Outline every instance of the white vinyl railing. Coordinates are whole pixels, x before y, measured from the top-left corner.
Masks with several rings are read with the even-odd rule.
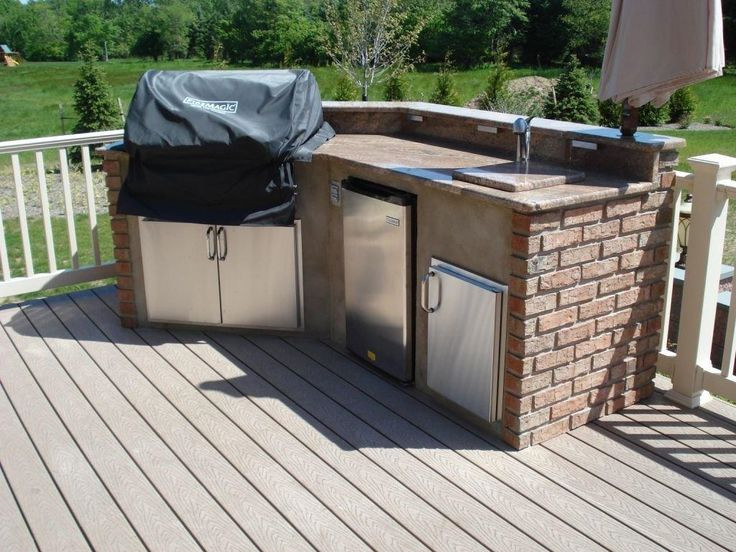
[[[672,236],[658,367],[671,373],[673,386],[667,395],[674,401],[689,407],[696,407],[709,400],[711,393],[736,401],[736,377],[733,373],[736,350],[736,289],[732,290],[723,355],[720,368],[714,367],[711,361],[711,350],[713,339],[721,265],[725,240],[729,199],[736,199],[736,183],[730,179],[736,168],[736,158],[715,154],[689,158],[694,173],[677,173],[675,186]],[[667,348],[672,294],[674,265],[678,258],[677,241],[681,196],[684,192],[692,192],[693,199],[688,241],[688,251],[682,297],[676,353]]]
[[[91,157],[90,146],[117,141],[123,138],[123,130],[110,131],[0,142],[0,169],[9,157],[15,198],[15,212],[6,218],[8,224],[11,218],[17,218],[23,259],[22,266],[9,257],[8,240],[1,206],[0,211],[0,267],[2,274],[0,281],[0,298],[107,278],[114,274],[114,263],[102,261]],[[59,174],[69,249],[69,268],[60,269],[53,231],[45,153],[58,157]],[[69,147],[80,147],[81,171],[77,171],[83,179],[86,203],[83,207],[77,206],[79,213],[87,216],[91,240],[91,264],[80,266],[80,253],[78,244],[68,151]],[[27,196],[30,186],[38,185],[38,205],[34,205],[34,211],[40,210],[48,265],[48,270],[36,272],[32,253],[34,245],[29,223]],[[35,168],[35,178],[28,178],[28,165]],[[30,153],[35,157],[35,164],[30,158]]]

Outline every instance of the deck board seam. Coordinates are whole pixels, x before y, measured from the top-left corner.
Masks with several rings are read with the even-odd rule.
[[[648,504],[633,494],[619,487],[615,487],[616,490],[631,498],[636,502],[642,505],[647,509],[651,510],[667,518],[674,523],[678,525],[686,530],[701,536],[723,550],[729,550],[720,544],[709,537],[709,536],[698,531],[694,528],[690,527],[675,519],[670,515]],[[571,463],[590,475],[610,486],[614,486],[609,482],[594,473],[574,460],[568,458],[554,450],[544,444],[539,445],[554,455],[566,461]],[[639,534],[661,546],[665,545],[655,540],[657,538],[648,536],[629,524],[624,519],[618,519],[623,523]]]
[[[529,464],[520,460],[483,435],[465,426],[429,404],[422,401],[417,397],[409,393],[405,389],[394,382],[386,380],[379,375],[369,371],[379,380],[392,386],[399,391],[440,415],[450,422],[464,430],[468,431],[498,451],[503,453],[552,483],[563,491],[583,501],[593,508],[639,534],[646,539],[660,546],[662,545],[650,537],[632,528],[627,524],[616,518],[607,511],[590,502],[564,486]],[[555,513],[521,491],[516,489],[494,475],[485,467],[468,458],[454,451],[461,459],[469,462],[516,493],[522,496],[557,519],[569,528],[606,549],[611,550],[611,548],[575,527]],[[380,404],[411,425],[441,443],[450,450],[453,450],[438,437],[431,435],[399,413],[345,379],[318,360],[287,342],[286,343],[334,374],[339,378]],[[325,344],[351,362],[356,361],[331,344],[320,341]]]
[[[172,513],[203,551],[206,550],[198,538],[180,516],[176,509],[172,506],[165,496],[160,490],[157,485],[130,452],[110,426],[106,419],[101,415],[93,403],[79,386],[75,380],[69,373],[66,366],[62,364],[62,367],[67,376],[78,390],[80,394],[102,422],[107,429],[126,454],[166,505]],[[102,372],[94,359],[69,330],[63,322],[44,300],[43,302],[46,308],[58,321],[72,339],[76,341],[80,348],[94,366]],[[122,398],[126,397],[113,385]],[[138,417],[143,418],[137,410],[133,409]],[[156,437],[166,445],[156,433]]]
[[[693,501],[730,522],[735,521],[720,512],[716,508],[704,503],[696,497],[691,496],[680,490],[675,486],[671,486],[664,482],[652,477],[646,472],[632,465],[621,460],[617,457],[612,455],[605,450],[594,444],[579,438],[574,431],[567,434],[574,438],[578,441],[593,448],[602,454],[615,461],[631,469],[653,481],[662,485],[674,492],[685,498]],[[710,481],[703,479],[702,481],[698,481],[697,484],[710,483]],[[612,436],[622,438],[615,433],[611,433]],[[645,448],[644,451],[652,453]],[[712,489],[713,492],[719,492]]]
[[[21,506],[10,482],[1,463],[0,464],[0,475],[5,481],[7,486],[10,491],[19,513],[35,546],[37,551],[40,552],[40,546],[32,529],[29,523],[26,515]]]
[[[174,451],[166,440],[164,440],[160,433],[146,417],[134,406],[126,395],[119,388],[90,355],[90,357],[98,369],[103,375],[118,392],[121,396],[151,430],[155,435],[199,485],[203,488],[206,493],[223,512],[230,518],[246,537],[256,548],[260,550],[260,548],[238,522],[233,518],[232,514],[228,511],[194,472],[187,463],[183,461],[179,454]],[[83,315],[94,325],[94,323],[78,305],[73,299],[71,295],[67,295],[74,303]],[[205,549],[200,540],[192,535],[197,543],[204,549]],[[108,340],[108,343],[112,343],[117,349],[117,345]],[[154,387],[155,391],[159,393],[158,389]],[[125,358],[130,362],[126,355]]]
[[[28,439],[54,485],[68,511],[88,546],[90,550],[94,550],[92,543],[82,526],[76,514],[70,505],[67,498],[64,494],[44,458],[41,454],[35,442],[32,438],[26,426],[26,424],[20,415],[4,384],[0,380],[0,387],[5,395],[15,415],[19,421],[27,438]],[[20,354],[16,346],[12,341],[7,333],[4,326],[0,326],[14,349],[28,370],[25,360]]]
[[[503,519],[522,533],[544,548],[550,549],[540,539],[530,534],[522,528],[518,526],[518,522],[512,521],[475,497],[470,492],[439,472],[420,458],[410,453],[412,457],[421,463],[438,476],[448,482],[457,489],[472,500],[493,513]],[[279,360],[252,341],[247,340],[270,357],[284,366],[293,374],[305,382],[319,393],[329,398],[329,400],[335,402],[339,407],[343,408],[388,440],[401,449],[400,445],[393,439],[386,435],[383,431],[379,429],[359,415],[335,400],[334,398],[318,388],[310,381],[293,371],[289,365]],[[390,409],[388,409],[398,417],[405,421],[423,433],[440,442],[440,441],[419,428],[399,414]],[[489,473],[493,479],[495,479],[515,493],[524,496],[523,494],[512,488],[505,483]],[[358,390],[372,400],[385,407],[384,405],[362,390]],[[596,542],[595,540],[579,531],[575,530],[587,539]],[[545,511],[547,510],[534,502],[529,500]],[[459,459],[468,460],[463,457],[458,455]],[[286,344],[291,347],[288,343]]]

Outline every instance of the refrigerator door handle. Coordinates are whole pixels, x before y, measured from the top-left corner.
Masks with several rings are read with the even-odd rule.
[[[439,306],[439,301],[437,307],[429,307],[428,303],[429,297],[429,281],[438,274],[434,271],[430,270],[422,277],[421,288],[420,305],[423,310],[430,314],[436,311]]]

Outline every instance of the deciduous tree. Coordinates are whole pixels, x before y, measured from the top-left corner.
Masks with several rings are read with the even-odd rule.
[[[395,71],[411,65],[410,52],[427,20],[415,13],[410,14],[404,10],[400,0],[327,0],[325,11],[328,27],[328,34],[326,45],[327,54],[336,67],[361,90],[363,101],[367,100],[369,90],[373,85],[383,82]]]

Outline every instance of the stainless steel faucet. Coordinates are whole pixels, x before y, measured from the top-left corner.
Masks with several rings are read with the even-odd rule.
[[[516,163],[521,163],[528,164],[530,155],[531,128],[530,123],[534,116],[526,118],[520,117],[515,120],[513,124],[513,131],[517,138]]]

